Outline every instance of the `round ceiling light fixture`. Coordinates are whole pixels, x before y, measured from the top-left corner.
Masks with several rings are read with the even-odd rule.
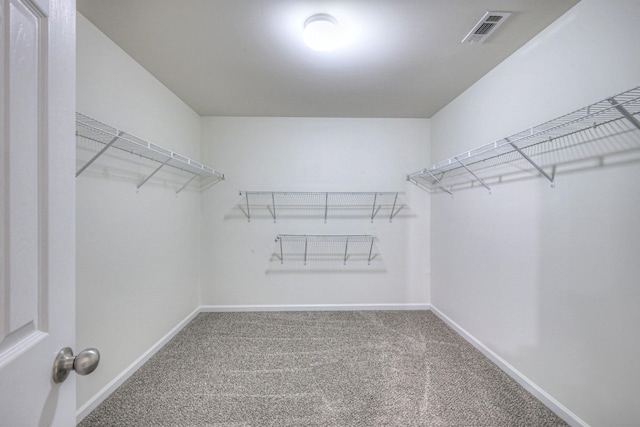
[[[306,19],[304,25],[303,38],[306,45],[312,49],[319,51],[331,51],[341,45],[342,41],[340,28],[337,21],[333,16],[322,13],[312,15]]]

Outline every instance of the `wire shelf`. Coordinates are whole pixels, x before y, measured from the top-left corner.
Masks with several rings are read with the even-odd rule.
[[[369,218],[372,223],[377,216],[388,218],[390,222],[406,205],[401,198],[405,193],[401,192],[283,192],[261,191],[241,191],[239,195],[245,197],[240,203],[240,207],[249,221],[257,215],[271,217],[275,223],[278,218],[289,217],[309,217],[324,218],[325,223],[329,217],[346,217]],[[265,215],[260,215],[261,211]]]
[[[353,262],[364,261],[369,265],[379,255],[373,250],[378,238],[371,235],[305,235],[279,234],[275,240],[278,244],[279,253],[277,255],[282,265],[286,262],[301,262],[306,266],[309,260],[329,260],[340,261],[345,267],[349,260]]]
[[[80,113],[76,113],[76,136],[82,138],[102,144],[103,148],[80,168],[76,173],[76,178],[109,148],[114,148],[160,163],[157,169],[138,184],[138,189],[145,183],[161,168],[166,165],[173,167],[193,175],[189,181],[176,192],[180,193],[195,177],[213,177],[217,182],[225,179],[224,174],[198,162],[154,144]]]
[[[456,189],[481,185],[491,191],[490,184],[504,181],[503,177],[524,176],[544,176],[554,187],[555,169],[558,165],[640,149],[640,86],[582,108],[573,112],[434,164],[424,169],[409,174],[407,180],[430,192],[446,192],[450,194]]]

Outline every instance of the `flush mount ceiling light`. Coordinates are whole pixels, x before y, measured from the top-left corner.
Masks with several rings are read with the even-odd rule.
[[[342,44],[342,40],[340,28],[337,21],[333,16],[322,13],[311,15],[305,22],[304,25],[303,38],[306,45],[312,49],[319,51],[330,51],[336,48]]]

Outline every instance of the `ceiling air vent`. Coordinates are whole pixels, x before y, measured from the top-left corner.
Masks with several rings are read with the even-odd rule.
[[[512,14],[509,12],[487,12],[477,24],[473,28],[462,41],[462,43],[482,43]]]

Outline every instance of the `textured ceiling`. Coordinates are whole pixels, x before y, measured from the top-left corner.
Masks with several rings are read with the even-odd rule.
[[[347,0],[340,1],[272,0],[76,0],[79,11],[201,116],[430,117],[579,1],[577,0]],[[314,52],[304,45],[301,35],[304,19],[318,12],[328,13],[358,33],[354,42],[332,52]],[[462,44],[461,41],[487,10],[513,12],[512,16],[483,44]]]

